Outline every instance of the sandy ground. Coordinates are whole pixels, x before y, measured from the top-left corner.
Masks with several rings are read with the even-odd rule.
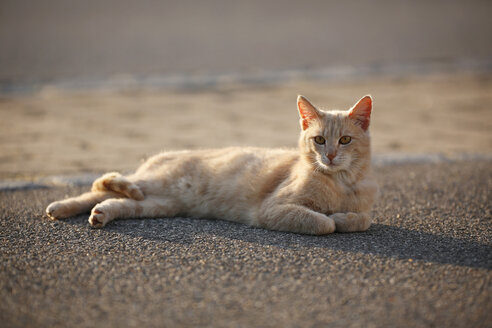
[[[492,78],[487,75],[455,74],[400,78],[377,78],[347,82],[294,82],[275,86],[227,85],[197,91],[145,90],[131,89],[123,91],[70,92],[47,88],[36,94],[16,96],[1,96],[0,101],[0,179],[28,179],[41,176],[117,170],[125,171],[132,170],[146,157],[162,150],[209,148],[229,146],[295,147],[299,131],[298,118],[295,102],[296,94],[303,94],[320,107],[346,109],[365,94],[372,94],[375,100],[371,129],[374,154],[399,153],[440,153],[445,154],[468,153],[492,154]]]

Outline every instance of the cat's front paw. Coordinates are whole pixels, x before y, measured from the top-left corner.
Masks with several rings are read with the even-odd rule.
[[[91,214],[88,220],[91,226],[95,228],[100,228],[105,227],[106,223],[110,221],[109,217],[104,211],[101,207],[96,206],[92,209]]]
[[[67,217],[71,216],[71,210],[70,206],[69,206],[62,201],[57,201],[48,205],[46,209],[46,213],[49,218],[54,220],[67,218]]]
[[[336,213],[329,216],[331,218],[335,221],[336,231],[341,232],[351,232],[364,231],[368,230],[371,224],[371,219],[368,213],[354,213],[350,212],[348,213]]]

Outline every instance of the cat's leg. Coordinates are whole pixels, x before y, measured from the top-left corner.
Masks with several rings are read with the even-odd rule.
[[[136,218],[169,217],[177,216],[179,210],[175,203],[172,200],[149,196],[147,196],[144,200],[140,201],[126,198],[118,199],[108,199],[96,205],[92,210],[89,219],[89,223],[96,228],[102,228],[109,222],[115,219]]]
[[[329,216],[331,218],[335,221],[336,229],[337,232],[348,232],[365,231],[370,228],[371,223],[371,219],[369,214],[364,212],[362,213],[356,213],[351,212],[347,213],[336,213]]]
[[[46,213],[50,218],[55,219],[62,219],[81,214],[90,212],[91,208],[98,203],[110,198],[117,198],[122,197],[122,195],[114,192],[105,192],[99,191],[97,192],[88,192],[78,196],[59,201],[54,202],[48,205],[46,209]]]
[[[105,174],[99,178],[95,180],[93,184],[91,189],[93,192],[100,191],[112,191],[120,193],[129,198],[137,200],[143,200],[144,196],[142,192],[138,186],[127,178],[119,173],[115,172],[111,172]]]
[[[314,211],[303,206],[292,204],[288,204],[284,205],[278,204],[273,205],[269,204],[268,206],[262,206],[262,213],[259,212],[257,225],[261,227],[273,230],[286,231],[306,234],[319,235],[333,233],[335,230],[335,223],[332,219],[325,215]]]

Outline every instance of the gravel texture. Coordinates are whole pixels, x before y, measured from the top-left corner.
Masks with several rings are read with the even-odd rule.
[[[492,320],[492,234],[491,211],[492,166],[490,161],[463,161],[437,164],[414,164],[383,166],[375,169],[381,188],[381,197],[374,210],[374,225],[365,233],[336,234],[319,237],[263,230],[229,222],[183,218],[115,221],[102,230],[90,229],[85,215],[62,221],[50,221],[43,217],[44,208],[50,201],[79,193],[87,187],[33,189],[1,192],[0,248],[2,257],[0,272],[0,318],[2,327],[178,327],[197,326],[230,327],[489,327]]]

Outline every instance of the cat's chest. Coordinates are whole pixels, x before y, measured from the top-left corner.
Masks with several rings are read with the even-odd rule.
[[[318,204],[319,211],[328,215],[335,213],[346,212],[359,212],[368,210],[366,204],[372,202],[369,198],[373,199],[370,194],[374,193],[371,189],[376,190],[365,183],[350,184],[340,183],[328,185],[322,194],[323,196]]]
[[[355,204],[353,204],[355,200],[354,198],[355,192],[353,186],[342,184],[338,184],[334,186],[330,186],[325,192],[323,211],[326,214],[330,214],[334,213],[351,211]]]

